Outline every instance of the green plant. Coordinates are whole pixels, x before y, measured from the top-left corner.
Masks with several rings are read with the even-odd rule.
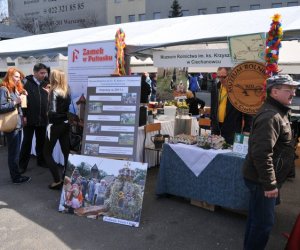
[[[171,6],[171,16],[170,14],[169,18],[180,17],[184,16],[183,15],[183,14],[181,10],[182,7],[181,6],[177,0],[174,0]]]

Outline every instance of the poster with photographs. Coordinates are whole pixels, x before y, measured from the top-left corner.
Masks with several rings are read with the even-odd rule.
[[[85,124],[83,136],[83,141],[82,154],[87,155],[105,157],[116,159],[124,159],[132,161],[136,159],[136,146],[138,130],[139,116],[140,84],[141,80],[139,76],[128,76],[124,77],[88,77],[87,100],[85,115]]]
[[[140,221],[145,184],[147,172],[147,163],[142,163],[120,160],[116,160],[98,157],[78,155],[70,155],[61,196],[58,210],[63,213],[73,214],[95,219],[102,219],[102,215],[104,221],[116,223],[131,226],[138,227]]]

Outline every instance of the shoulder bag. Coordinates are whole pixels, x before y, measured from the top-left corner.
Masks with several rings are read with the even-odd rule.
[[[0,131],[3,132],[12,132],[15,128],[16,130],[18,119],[18,109],[16,108],[15,110],[8,112],[4,113],[0,113]],[[8,95],[9,97],[9,93],[7,89]]]

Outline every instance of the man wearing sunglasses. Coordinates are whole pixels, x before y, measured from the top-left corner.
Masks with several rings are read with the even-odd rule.
[[[299,84],[292,79],[289,75],[275,75],[267,80],[267,97],[264,103],[253,119],[253,123],[249,140],[248,153],[245,160],[243,168],[243,173],[246,185],[250,191],[250,197],[248,217],[244,242],[244,250],[260,249],[264,249],[268,241],[269,235],[274,223],[275,211],[275,204],[279,204],[279,189],[291,171],[294,166],[294,145],[290,123],[288,117],[290,110],[288,106],[292,103],[292,100],[295,95],[296,88]]]
[[[233,106],[228,98],[227,91],[227,77],[231,69],[226,67],[220,67],[217,71],[217,77],[220,81],[212,86],[211,97],[211,116],[212,134],[221,135],[225,140],[228,144],[233,144],[234,140],[234,134],[237,133],[250,132],[250,129],[252,120],[251,116],[243,113],[238,110]]]

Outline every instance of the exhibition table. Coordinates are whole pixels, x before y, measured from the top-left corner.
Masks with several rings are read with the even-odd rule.
[[[169,144],[164,144],[161,159],[159,172],[157,181],[156,192],[157,195],[169,194],[188,198],[193,200],[204,201],[210,204],[238,210],[248,210],[249,192],[244,183],[242,175],[242,166],[244,161],[244,157],[231,152],[217,154],[198,176],[195,174],[175,152]],[[189,156],[195,158],[200,158],[204,149],[198,148],[198,150],[193,150],[193,154]],[[171,146],[174,147],[186,147],[186,145],[176,144]],[[198,147],[195,145],[191,145],[190,147]]]
[[[138,130],[137,150],[137,154],[136,161],[138,162],[142,162],[143,160],[143,144],[145,136],[144,133],[144,128],[142,125]],[[175,121],[174,119],[172,120],[164,121],[154,120],[155,123],[161,123],[161,134],[166,134],[170,136],[174,136],[174,131]],[[155,153],[154,151],[150,151],[148,150],[145,155],[145,162],[147,162],[149,167],[154,166],[155,164]],[[194,135],[198,135],[199,126],[196,118],[190,118],[192,119],[192,123],[191,134]],[[154,133],[149,133],[147,140],[146,139],[146,144],[150,143],[151,144],[150,138],[156,134],[156,132],[152,132]]]

